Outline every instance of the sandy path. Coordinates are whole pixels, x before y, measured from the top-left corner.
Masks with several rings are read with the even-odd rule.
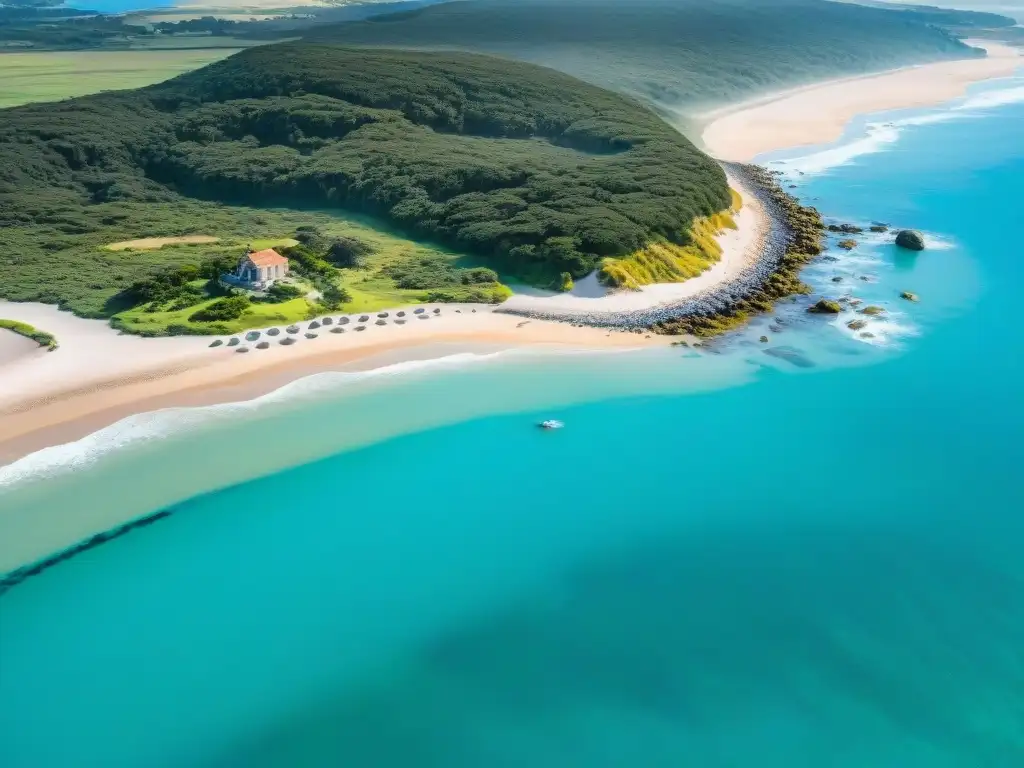
[[[1013,75],[1024,63],[1023,50],[988,41],[967,41],[975,46],[987,50],[987,58],[934,63],[860,77],[839,79],[763,97],[705,115],[707,122],[701,137],[707,152],[724,161],[749,162],[760,154],[779,149],[832,142],[840,139],[848,123],[858,115],[897,109],[926,107],[955,99],[964,95],[970,85],[985,80]]]
[[[595,274],[579,282],[571,293],[544,295],[515,295],[503,304],[501,308],[525,312],[550,313],[569,313],[581,315],[610,314],[643,310],[683,301],[736,278],[757,260],[761,246],[771,224],[760,202],[739,179],[729,175],[729,183],[742,197],[743,205],[735,217],[736,230],[727,230],[717,238],[722,248],[721,259],[700,275],[680,283],[664,283],[645,286],[639,290],[610,292],[599,286]]]

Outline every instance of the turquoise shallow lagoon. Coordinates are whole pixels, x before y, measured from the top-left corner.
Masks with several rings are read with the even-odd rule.
[[[134,439],[154,423],[117,428],[127,447],[72,472],[20,484],[0,495],[0,534],[13,535],[44,510],[174,509],[177,514],[53,568],[0,596],[0,763],[6,767],[123,766],[609,767],[622,765],[787,768],[1016,768],[1024,764],[1024,405],[1024,341],[1018,321],[1024,259],[1019,240],[1024,181],[1024,102],[1007,95],[1024,83],[1012,81],[984,88],[975,107],[864,119],[839,146],[770,159],[829,217],[917,226],[939,246],[915,257],[899,253],[879,237],[813,266],[806,277],[823,292],[853,295],[890,310],[865,340],[844,327],[854,311],[833,322],[786,306],[717,350],[583,356],[504,356],[380,379],[324,379],[321,392],[213,413],[174,414],[159,439]],[[545,434],[530,425],[546,415],[564,419],[567,429]],[[920,294],[919,305],[898,300],[901,289]],[[229,479],[241,482],[188,499]]]

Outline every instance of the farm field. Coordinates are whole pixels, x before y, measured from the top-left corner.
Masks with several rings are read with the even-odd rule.
[[[81,51],[37,51],[0,54],[0,109],[28,103],[53,101],[105,91],[135,88],[156,83],[227,57],[240,48],[185,48],[153,50]]]

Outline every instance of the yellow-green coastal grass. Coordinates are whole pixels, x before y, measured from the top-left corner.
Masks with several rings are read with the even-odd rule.
[[[52,350],[58,347],[57,339],[51,334],[40,330],[29,324],[14,320],[0,319],[0,329],[6,329],[30,339],[42,346]]]
[[[733,204],[729,210],[696,219],[687,235],[686,244],[678,244],[662,239],[649,243],[643,248],[621,258],[607,258],[603,260],[599,275],[602,282],[615,287],[635,290],[650,284],[683,282],[699,275],[721,258],[722,249],[715,238],[726,229],[737,229],[733,216],[741,207],[742,199],[735,190],[730,189]]]
[[[156,83],[224,58],[239,48],[214,48],[209,49],[135,50],[55,52],[37,51],[9,53],[0,53],[0,109],[28,103],[52,101],[104,91],[134,88]]]

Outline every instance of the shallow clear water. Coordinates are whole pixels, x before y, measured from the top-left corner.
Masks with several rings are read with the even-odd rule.
[[[85,472],[60,475],[0,495],[6,535],[48,509],[95,510],[105,504],[148,510],[172,503],[178,514],[53,568],[0,596],[0,764],[7,766],[701,766],[1008,768],[1024,764],[1024,488],[1020,475],[1024,342],[1014,321],[1024,268],[1015,228],[1024,194],[1024,103],[972,110],[973,117],[904,123],[899,138],[840,164],[806,157],[780,164],[828,216],[918,226],[944,246],[911,258],[880,241],[811,268],[807,278],[831,294],[847,292],[891,310],[862,340],[838,321],[807,317],[800,306],[781,307],[782,331],[766,318],[715,354],[695,352],[496,360],[341,386],[345,396],[323,393],[220,417],[216,421],[101,457]],[[567,429],[545,434],[530,424],[547,415],[564,419]],[[183,502],[190,492],[263,475]],[[899,301],[901,289],[920,294],[919,305]],[[384,435],[383,443],[337,453]]]

